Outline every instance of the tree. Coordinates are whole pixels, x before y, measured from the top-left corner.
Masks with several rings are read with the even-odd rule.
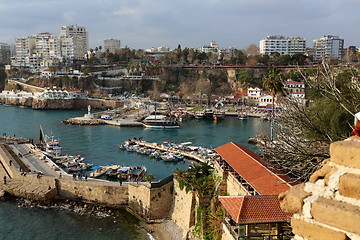
[[[271,141],[265,138],[265,145],[263,149],[264,158],[274,167],[281,170],[288,175],[300,182],[307,181],[311,174],[318,169],[320,165],[324,160],[329,158],[329,146],[332,142],[344,139],[348,137],[352,130],[354,114],[360,111],[360,84],[358,78],[359,70],[352,67],[331,68],[326,65],[324,65],[316,71],[311,71],[299,70],[307,89],[307,97],[310,102],[310,106],[305,108],[288,98],[283,99],[281,106],[284,110],[277,115],[276,141]]]
[[[273,136],[275,115],[275,98],[277,94],[282,93],[283,93],[283,81],[284,77],[282,73],[279,69],[273,68],[271,68],[268,74],[263,80],[263,87],[271,93],[272,97],[272,109],[271,114],[272,112],[271,123],[271,140],[273,140]]]
[[[151,183],[152,181],[153,180],[157,178],[152,174],[154,173],[151,173],[149,174],[145,177],[145,180]]]

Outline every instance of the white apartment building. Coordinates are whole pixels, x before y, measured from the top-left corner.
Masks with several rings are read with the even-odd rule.
[[[88,32],[87,32],[85,27],[83,27],[75,25],[72,25],[68,26],[62,26],[60,31],[60,35],[62,36],[69,37],[80,37],[82,40],[82,54],[84,57],[86,53],[89,48],[89,45]]]
[[[335,58],[340,60],[343,57],[344,53],[344,46],[343,48],[344,43],[344,39],[341,39],[339,36],[327,35],[319,39],[313,40],[314,54],[313,58],[315,59],[313,60],[319,61],[325,59]]]
[[[117,49],[120,49],[121,47],[121,41],[118,39],[105,39],[104,42],[104,50],[106,51],[108,50],[110,52],[115,53],[116,48]]]
[[[281,55],[305,54],[306,50],[306,40],[302,38],[296,37],[290,38],[282,36],[268,36],[264,39],[260,41],[260,53],[264,55],[269,55],[273,53],[278,53]]]
[[[258,105],[259,103],[259,99],[261,95],[262,89],[255,87],[257,88],[250,88],[252,87],[248,88],[247,93],[247,100],[248,104]]]
[[[67,37],[61,36],[60,41],[61,39],[61,56],[64,62],[71,64],[75,60],[80,60],[84,59],[83,50],[82,39],[78,37]]]

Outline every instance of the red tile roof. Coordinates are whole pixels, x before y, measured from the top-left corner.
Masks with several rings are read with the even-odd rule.
[[[255,196],[220,196],[219,199],[222,204],[231,217],[236,223],[241,224],[259,223],[282,222],[289,221],[292,215],[291,213],[286,213],[281,210],[279,201],[277,195],[259,195]]]
[[[299,82],[291,80],[289,80],[284,83],[286,84],[299,84],[304,85],[304,83]]]
[[[292,181],[289,177],[279,170],[273,169],[270,170],[268,165],[263,161],[261,157],[249,149],[233,142],[230,142],[219,147],[215,148],[215,150],[237,173],[261,195],[277,195],[285,191],[289,190],[292,186],[297,184],[295,183],[291,183]]]

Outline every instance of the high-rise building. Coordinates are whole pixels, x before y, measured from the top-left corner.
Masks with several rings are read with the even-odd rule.
[[[302,38],[298,37],[288,38],[290,37],[278,36],[268,36],[264,39],[260,41],[260,53],[264,55],[269,55],[273,53],[278,53],[281,55],[305,54],[306,48],[306,40]]]
[[[62,26],[60,31],[60,35],[64,37],[80,37],[82,40],[82,54],[84,57],[89,48],[89,45],[88,32],[87,32],[85,27],[83,27],[75,25],[71,25],[69,26]]]
[[[105,39],[104,42],[104,49],[105,51],[109,50],[107,51],[114,53],[116,49],[120,49],[121,47],[121,43],[119,39]]]
[[[48,33],[41,33],[26,37],[16,38],[16,56],[12,60],[11,64],[16,67],[27,68],[35,72],[39,72],[52,66],[56,66],[60,64],[72,65],[75,61],[84,59],[84,39],[79,36],[65,36],[66,34],[70,35],[73,33],[67,33],[65,32],[63,36],[55,35]]]
[[[0,63],[5,63],[9,61],[10,57],[10,45],[5,43],[0,43]]]
[[[318,61],[332,58],[340,60],[343,57],[344,53],[344,46],[343,48],[344,43],[344,39],[341,39],[339,36],[327,35],[319,39],[313,40],[314,48],[314,53],[313,57],[315,61]]]

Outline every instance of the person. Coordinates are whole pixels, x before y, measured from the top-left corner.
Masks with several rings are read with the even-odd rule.
[[[9,166],[12,166],[12,160],[9,160]]]
[[[120,186],[122,186],[122,183],[123,181],[121,177],[119,179]]]
[[[73,173],[73,180],[76,180],[76,175],[77,174]]]
[[[62,178],[62,172],[60,170],[59,177],[60,178]]]
[[[6,185],[6,174],[3,179],[4,179],[4,185]]]
[[[85,176],[85,181],[87,181],[88,177],[86,173]]]

